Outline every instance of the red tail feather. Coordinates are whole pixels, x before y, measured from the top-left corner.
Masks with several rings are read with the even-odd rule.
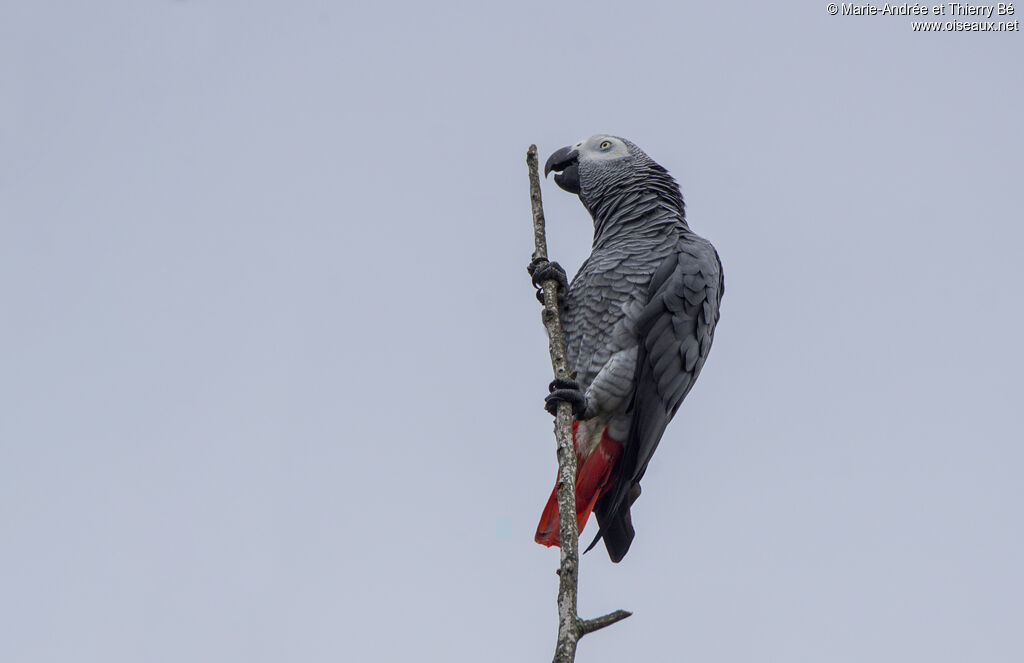
[[[614,482],[616,465],[622,450],[622,445],[608,436],[607,429],[603,430],[600,443],[586,459],[580,459],[576,437],[579,422],[573,422],[573,439],[577,454],[576,508],[578,530],[582,531],[596,503],[602,494],[611,488]],[[535,537],[535,542],[548,546],[559,545],[559,519],[556,484],[543,511]]]

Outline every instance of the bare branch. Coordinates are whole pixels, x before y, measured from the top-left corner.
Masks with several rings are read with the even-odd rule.
[[[589,620],[580,620],[579,624],[580,636],[584,635],[611,625],[630,616],[633,613],[622,610],[618,610],[614,612],[604,616]]]
[[[578,575],[578,539],[575,488],[577,461],[572,439],[573,410],[567,402],[559,402],[555,419],[555,431],[559,467],[557,489],[559,514],[560,561],[558,603],[559,627],[554,663],[572,663],[575,659],[576,645],[582,636],[628,617],[631,613],[621,610],[593,620],[580,620],[577,613]],[[544,305],[542,320],[549,339],[549,351],[555,378],[570,378],[566,356],[564,339],[558,307],[558,282],[552,279],[542,282]],[[527,154],[535,243],[534,259],[541,258],[548,259],[536,146],[531,144]]]

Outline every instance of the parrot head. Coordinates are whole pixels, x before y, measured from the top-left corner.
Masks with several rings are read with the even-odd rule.
[[[683,203],[678,186],[665,169],[654,161],[642,150],[631,141],[611,135],[598,134],[553,152],[545,164],[545,176],[555,171],[555,183],[564,190],[578,195],[582,203],[592,214],[623,192],[654,183],[659,192],[669,197],[682,213]]]
[[[620,185],[628,184],[630,175],[638,171],[637,166],[657,166],[642,150],[630,141],[612,135],[598,134],[570,146],[564,147],[554,152],[545,163],[545,176],[555,170],[555,183],[564,190],[576,194],[589,209],[599,197]]]

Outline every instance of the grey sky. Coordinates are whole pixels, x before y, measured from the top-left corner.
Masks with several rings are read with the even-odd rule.
[[[551,421],[540,407],[550,371],[537,305],[524,269],[532,249],[523,154],[532,141],[543,154],[598,131],[630,137],[681,182],[692,227],[717,245],[728,283],[716,344],[702,376],[665,436],[633,513],[638,533],[628,558],[615,567],[600,550],[582,560],[581,611],[585,617],[624,607],[636,616],[582,642],[579,660],[1007,662],[1024,660],[1022,350],[1021,176],[1024,42],[1020,33],[915,34],[907,17],[829,17],[825,3],[736,3],[690,7],[638,2],[396,3],[152,1],[74,3],[1,1],[0,12],[0,660],[10,663],[64,661],[470,661],[548,660],[554,643],[557,553],[531,541],[555,474]],[[589,251],[590,221],[577,200],[547,182],[545,192],[552,255],[573,271]]]

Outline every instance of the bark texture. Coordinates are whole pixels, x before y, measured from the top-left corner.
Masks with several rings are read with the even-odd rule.
[[[577,644],[582,636],[628,617],[631,613],[620,610],[592,620],[580,620],[577,610],[579,553],[575,497],[577,461],[572,439],[573,408],[567,403],[563,402],[558,405],[554,428],[557,444],[558,473],[557,496],[559,511],[560,563],[559,575],[558,606],[559,624],[554,663],[573,663]],[[544,297],[542,319],[549,341],[549,351],[555,378],[571,379],[566,357],[564,337],[558,307],[558,284],[554,279],[541,283]],[[531,145],[527,153],[535,245],[533,259],[548,258],[536,145]]]

